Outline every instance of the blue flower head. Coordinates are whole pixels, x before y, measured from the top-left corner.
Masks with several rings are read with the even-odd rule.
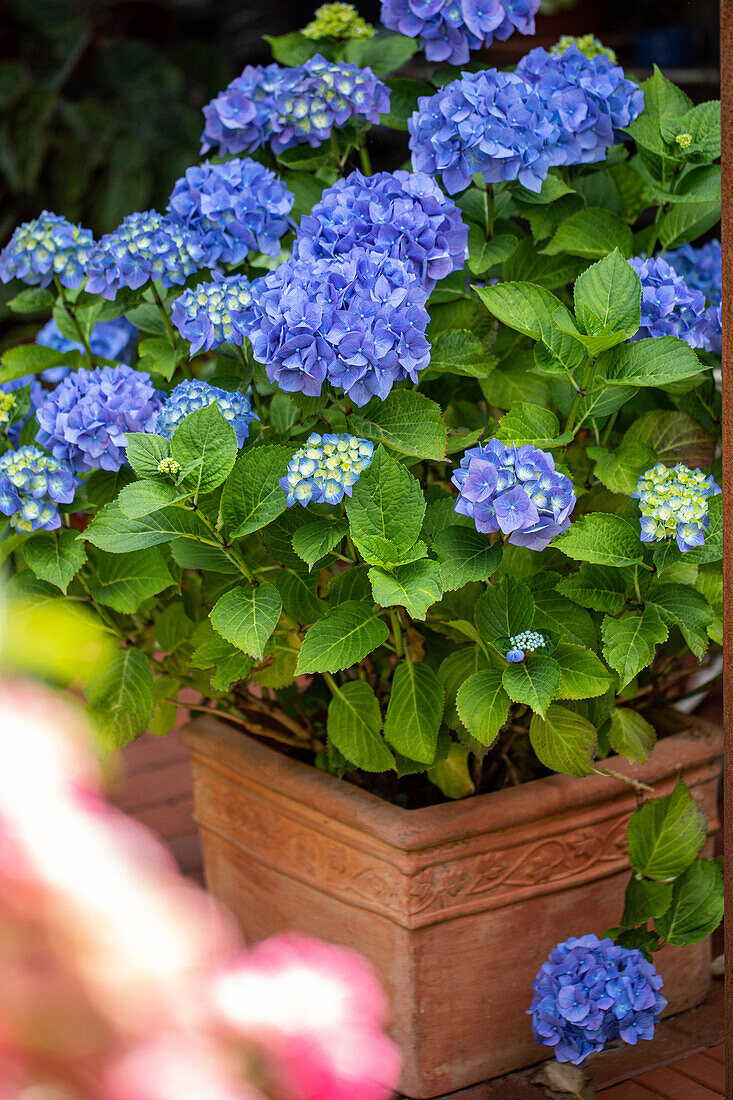
[[[469,62],[469,51],[491,45],[493,39],[506,40],[516,30],[525,35],[535,34],[534,17],[540,5],[539,0],[382,0],[381,23],[409,37],[418,37],[429,61],[446,62],[456,66]]]
[[[188,229],[171,219],[152,210],[128,215],[117,229],[103,236],[95,245],[90,255],[87,270],[89,277],[86,288],[89,293],[98,294],[107,299],[114,299],[120,287],[138,289],[150,280],[160,280],[165,287],[183,284],[187,278],[205,264],[203,250]]]
[[[704,544],[706,530],[710,527],[708,497],[719,494],[721,490],[711,476],[706,476],[700,469],[692,470],[680,463],[670,469],[662,463],[658,463],[642,475],[632,496],[639,500],[641,533],[640,537],[643,542],[663,541],[675,537],[680,550],[684,552]]]
[[[280,240],[292,224],[289,215],[295,199],[275,173],[252,160],[236,158],[220,164],[211,164],[207,161],[201,165],[190,167],[174,186],[168,206],[169,217],[187,227],[203,250],[205,257],[204,266],[211,267],[218,263],[240,264],[251,249],[272,256],[280,252]]]
[[[651,336],[673,335],[682,339],[694,348],[706,348],[709,342],[705,295],[701,291],[690,288],[685,281],[664,258],[648,258],[639,256],[628,261],[642,282],[641,325],[633,340]]]
[[[510,663],[518,663],[524,660],[527,653],[532,653],[546,646],[546,641],[544,637],[541,633],[534,631],[524,631],[519,634],[512,636],[509,640],[509,649],[506,654],[506,660]]]
[[[608,938],[601,940],[593,933],[577,938],[573,937],[553,948],[533,982],[534,997],[530,1008],[534,1037],[538,1043],[552,1047],[557,1061],[581,1065],[591,1053],[602,1050],[617,1038],[634,1046],[639,1039],[651,1039],[667,1002],[660,992],[664,983],[653,965],[646,960],[639,950],[617,946]]]
[[[47,392],[37,411],[37,417],[40,427],[35,439],[59,460],[67,463],[78,473],[99,468],[116,472],[126,461],[126,432],[153,432],[161,399],[148,373],[135,370],[125,364],[113,367],[107,366],[93,370],[81,369],[66,376],[53,391]]]
[[[195,354],[201,350],[207,351],[225,344],[241,346],[252,314],[252,295],[250,283],[245,277],[235,275],[209,283],[203,283],[185,290],[182,295],[174,300],[172,308],[172,319],[180,334],[191,343],[191,353]]]
[[[256,359],[265,364],[269,380],[287,392],[300,391],[309,396],[318,396],[325,381],[349,394],[356,405],[361,406],[375,396],[383,400],[397,381],[409,379],[416,383],[419,371],[428,365],[431,351],[425,333],[429,318],[425,306],[427,292],[417,277],[400,261],[386,255],[356,247],[346,255],[333,259],[289,260],[274,271],[252,283],[253,321],[248,333]]]
[[[8,451],[0,457],[0,513],[9,518],[11,525],[21,533],[28,533],[38,530],[54,530],[60,526],[58,503],[67,504],[73,502],[76,482],[71,468],[32,445],[25,445],[14,451]]]
[[[170,439],[176,428],[185,417],[197,410],[215,403],[222,415],[231,425],[235,433],[238,447],[242,446],[249,433],[249,425],[254,420],[259,419],[253,411],[248,397],[240,392],[230,392],[197,379],[187,379],[177,385],[173,390],[158,413],[155,427],[149,430]]]
[[[530,445],[505,445],[494,437],[485,445],[467,450],[451,480],[459,491],[454,511],[472,518],[478,531],[487,534],[501,531],[511,544],[542,551],[555,535],[561,534],[569,528],[576,499],[570,479],[555,470],[553,456]],[[516,649],[528,648],[517,644]]]
[[[14,232],[9,242],[0,253],[0,279],[4,284],[16,277],[30,285],[48,286],[55,275],[63,286],[74,290],[80,285],[84,277],[88,259],[94,243],[92,232],[70,222],[58,215],[44,211],[38,218],[20,225]]]
[[[324,191],[318,203],[301,219],[292,254],[300,259],[332,257],[346,254],[355,246],[363,246],[403,261],[420,279],[427,290],[432,290],[438,280],[463,267],[467,254],[468,227],[463,223],[459,209],[446,197],[432,178],[425,174],[398,170],[393,173],[383,172],[367,177],[358,170]]]
[[[718,306],[722,300],[722,254],[720,240],[714,239],[698,247],[688,243],[675,250],[665,253],[665,260],[684,281],[690,290],[703,292],[708,302]]]
[[[138,329],[123,317],[95,324],[89,338],[90,347],[94,356],[124,363],[129,363],[134,351],[138,333]],[[84,344],[69,339],[62,334],[55,321],[51,318],[35,337],[36,344],[63,352],[76,350],[85,355]],[[69,373],[70,368],[63,366],[46,368],[40,376],[45,382],[56,383]]]
[[[342,127],[351,117],[378,123],[380,114],[389,111],[390,89],[368,69],[344,62],[329,62],[317,54],[298,67],[284,68],[276,64],[265,66],[247,66],[239,77],[204,108],[205,123],[201,153],[217,148],[220,154],[251,152],[267,142],[276,154],[303,142],[315,147],[329,138],[334,127]]]
[[[335,504],[340,503],[345,495],[351,496],[354,486],[362,471],[370,465],[373,455],[373,443],[348,434],[319,434],[313,433],[289,462],[286,476],[280,479],[280,485],[287,496],[287,507],[299,502],[304,508],[309,502]]]

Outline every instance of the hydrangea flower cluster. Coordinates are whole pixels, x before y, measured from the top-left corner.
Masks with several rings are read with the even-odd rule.
[[[490,45],[495,38],[506,41],[516,30],[525,35],[535,34],[534,17],[540,6],[540,0],[382,0],[381,23],[409,37],[419,37],[428,61],[445,62],[455,65],[466,64],[469,60],[469,52]]]
[[[204,108],[205,123],[201,153],[217,147],[220,154],[251,152],[268,142],[275,154],[303,142],[315,147],[329,138],[333,127],[341,127],[353,116],[377,123],[381,114],[389,111],[390,91],[368,67],[363,69],[345,62],[330,62],[316,54],[301,66],[284,68],[276,64],[265,66],[247,66],[241,75]]]
[[[680,463],[670,469],[662,463],[658,463],[642,475],[632,496],[639,500],[640,512],[641,542],[663,541],[675,537],[680,550],[684,552],[704,544],[705,532],[710,524],[708,498],[722,492],[711,476],[706,476],[700,469],[692,470]]]
[[[204,266],[211,267],[218,263],[240,264],[252,249],[268,255],[277,255],[280,250],[280,240],[292,223],[289,214],[293,206],[294,197],[274,172],[247,158],[236,158],[221,164],[205,163],[188,168],[174,186],[168,205],[168,215],[189,230],[204,253]]]
[[[409,378],[415,383],[419,372],[429,364],[430,350],[425,334],[429,318],[425,306],[427,291],[399,259],[356,247],[347,256],[313,261],[290,260],[252,284],[254,321],[248,332],[256,359],[266,364],[268,378],[286,392],[300,391],[309,396],[319,396],[324,380],[348,393],[356,405],[363,406],[373,395],[385,399],[395,382]]]
[[[558,1061],[582,1064],[588,1056],[618,1038],[633,1045],[640,1039],[651,1039],[656,1025],[667,1002],[660,992],[663,982],[653,965],[646,960],[639,950],[617,946],[608,938],[601,940],[593,933],[578,938],[572,937],[551,950],[548,961],[543,963],[533,983],[534,996],[530,1010],[535,1041],[551,1046]]]
[[[544,636],[540,633],[535,631],[524,631],[517,635],[510,637],[509,641],[510,647],[506,654],[506,660],[510,663],[518,663],[524,660],[526,653],[532,653],[541,648],[545,647],[546,643]]]
[[[20,532],[27,533],[39,530],[54,530],[60,526],[58,503],[67,504],[73,502],[75,491],[75,478],[70,468],[32,445],[25,445],[14,451],[8,451],[0,457],[0,512],[9,519],[12,526]]]
[[[553,56],[563,55],[567,49],[574,45],[588,58],[593,58],[597,56],[605,56],[613,65],[617,65],[617,58],[614,50],[606,46],[593,34],[589,33],[581,36],[562,35],[554,46],[549,50]]]
[[[365,39],[373,37],[375,33],[375,28],[361,17],[353,5],[340,2],[324,3],[316,9],[313,20],[306,25],[302,32],[305,37],[314,40],[320,40],[326,38],[334,38],[344,40]]]
[[[126,461],[126,432],[153,432],[161,398],[148,373],[135,370],[126,365],[90,370],[81,369],[69,375],[53,390],[46,394],[36,413],[40,428],[35,439],[59,460],[67,463],[78,473],[100,468],[116,472]]]
[[[357,245],[385,253],[404,262],[420,279],[428,291],[432,290],[438,280],[463,267],[467,253],[468,227],[463,223],[459,209],[446,197],[432,178],[424,173],[411,173],[401,170],[365,176],[358,170],[324,191],[318,203],[301,220],[293,250],[294,257],[301,259],[331,257],[347,253]]]
[[[249,433],[249,424],[254,420],[259,419],[253,411],[248,397],[243,393],[236,391],[230,392],[198,379],[186,379],[174,388],[159,411],[154,429],[149,429],[167,438],[171,438],[176,428],[185,417],[197,410],[215,403],[222,415],[231,425],[235,433],[238,447],[242,446]]]
[[[709,318],[706,312],[706,302],[704,292],[690,288],[686,282],[664,258],[648,258],[640,256],[628,261],[641,280],[642,286],[641,309],[641,325],[633,339],[671,335],[677,336],[694,348],[710,348]]]
[[[30,285],[48,286],[55,276],[64,287],[75,289],[80,285],[84,277],[88,260],[94,244],[93,233],[89,230],[73,224],[63,217],[44,210],[39,217],[17,227],[8,243],[0,254],[0,279],[4,284],[16,277]]]
[[[150,279],[160,280],[165,287],[183,284],[188,277],[204,265],[204,251],[186,227],[152,210],[128,215],[117,229],[103,236],[94,247],[89,258],[87,271],[89,276],[85,289],[92,294],[98,294],[107,299],[114,299],[121,286],[137,290]]]
[[[318,503],[339,504],[345,495],[351,496],[354,486],[362,471],[370,465],[373,455],[373,443],[349,434],[323,434],[312,433],[306,442],[294,455],[288,465],[286,476],[280,479],[279,484],[286,494],[288,508],[297,502],[304,507],[311,502]]]
[[[722,300],[722,253],[720,240],[714,239],[698,247],[688,243],[675,250],[666,253],[665,259],[684,280],[690,289],[702,292],[709,303],[720,304]]]
[[[172,320],[181,335],[191,343],[191,353],[195,354],[201,350],[207,351],[225,344],[242,345],[251,314],[252,293],[249,281],[243,276],[234,275],[211,283],[203,283],[187,289],[182,295],[174,300],[172,308]]]
[[[99,322],[93,326],[89,339],[90,348],[94,356],[119,362],[129,363],[132,357],[139,330],[125,318],[121,317],[107,322]],[[81,342],[76,342],[64,336],[55,321],[51,318],[36,336],[35,343],[63,352],[76,350],[84,355],[86,350]],[[69,368],[64,366],[47,368],[39,375],[45,382],[56,383],[69,373]]]
[[[576,502],[571,479],[556,471],[552,455],[529,445],[506,445],[494,438],[487,443],[467,450],[451,480],[459,491],[454,511],[472,518],[478,531],[488,534],[500,531],[509,537],[509,543],[535,550],[544,550],[553,537],[566,531],[570,525],[570,515]]]

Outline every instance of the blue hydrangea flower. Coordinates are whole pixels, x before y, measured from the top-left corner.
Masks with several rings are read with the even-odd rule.
[[[311,502],[318,503],[339,504],[345,495],[351,497],[354,486],[362,471],[370,465],[373,455],[373,443],[348,434],[319,434],[313,433],[289,462],[286,476],[280,479],[279,484],[286,494],[288,508],[297,502],[304,507]]]
[[[639,500],[640,511],[641,541],[647,542],[668,540],[675,536],[680,550],[684,552],[704,544],[706,531],[710,524],[708,498],[720,493],[721,489],[710,476],[706,476],[700,469],[692,470],[680,463],[670,469],[662,463],[658,463],[642,475],[632,496]]]
[[[204,163],[187,169],[185,175],[176,182],[169,201],[168,214],[189,229],[205,253],[205,266],[211,267],[218,263],[240,264],[251,250],[275,256],[280,252],[280,240],[292,224],[289,215],[295,199],[275,173],[252,160],[236,158],[221,164]]]
[[[359,170],[324,191],[319,201],[301,221],[293,248],[293,255],[300,259],[331,257],[347,253],[356,245],[382,252],[402,261],[418,276],[427,290],[432,290],[438,280],[463,267],[467,254],[468,227],[463,223],[459,209],[446,197],[432,178],[425,174],[399,170],[393,173],[383,172],[366,177]]]
[[[684,280],[690,289],[702,292],[710,304],[719,305],[722,300],[722,254],[720,240],[714,239],[698,247],[688,243],[675,250],[665,253],[665,259]]]
[[[382,0],[381,23],[409,37],[418,37],[429,61],[446,62],[455,65],[466,64],[469,60],[469,51],[491,45],[494,39],[506,40],[516,30],[525,35],[535,34],[534,17],[540,5],[540,0]]]
[[[94,244],[92,231],[71,223],[59,215],[44,210],[38,218],[20,225],[14,232],[9,242],[0,253],[0,279],[4,284],[16,277],[31,285],[48,286],[55,275],[63,286],[74,290],[80,285],[84,277],[89,256]]]
[[[510,647],[506,654],[506,660],[510,663],[518,663],[524,660],[526,653],[532,653],[541,648],[545,647],[546,643],[544,636],[540,633],[535,631],[525,631],[511,637],[509,640]]]
[[[481,173],[488,183],[517,180],[529,189],[538,193],[550,167],[561,162],[560,126],[550,115],[534,89],[519,75],[489,69],[476,73],[463,73],[461,78],[446,85],[434,95],[418,98],[418,108],[408,121],[409,139],[413,170],[434,176],[441,175],[444,187],[451,194],[464,190],[475,173]]]
[[[0,384],[0,430],[7,430],[7,437],[11,444],[17,444],[22,429],[25,424],[35,413],[44,396],[44,392],[41,384],[34,375],[27,375],[9,382]],[[5,429],[12,418],[16,400],[15,391],[30,385],[30,406],[27,415],[13,424],[9,429]]]
[[[428,365],[431,351],[425,333],[429,318],[425,306],[427,292],[414,274],[400,261],[379,253],[355,247],[346,256],[318,261],[290,259],[273,272],[253,282],[253,321],[248,333],[256,359],[266,364],[268,378],[286,392],[300,391],[309,396],[319,396],[324,380],[349,394],[356,405],[362,406],[374,395],[384,400],[395,382],[409,378],[416,383],[419,371]]]
[[[556,945],[532,982],[534,995],[530,1011],[534,1036],[538,1043],[552,1047],[557,1061],[581,1065],[591,1053],[601,1050],[617,1038],[634,1046],[639,1039],[650,1039],[667,1003],[660,991],[664,983],[653,965],[646,960],[639,950],[617,946],[608,938],[601,940],[593,933]]]
[[[500,531],[508,537],[511,544],[538,550],[544,549],[554,536],[567,531],[576,499],[570,479],[556,471],[552,455],[529,445],[505,445],[495,438],[484,445],[467,450],[451,480],[459,491],[454,511],[472,518],[478,531],[488,534]]]
[[[516,72],[533,87],[559,131],[559,143],[562,156],[554,163],[567,165],[604,160],[608,146],[623,140],[622,131],[636,119],[644,108],[643,90],[634,82],[625,78],[623,70],[604,55],[588,56],[573,43],[561,55],[552,55],[542,48],[533,49],[518,64]]]
[[[705,350],[713,352],[718,355],[722,355],[722,305],[710,305],[705,312],[703,320],[703,346]]]
[[[85,289],[92,294],[98,294],[107,299],[113,299],[122,286],[137,290],[149,280],[160,280],[165,287],[183,284],[187,278],[204,265],[204,251],[187,229],[178,223],[152,210],[128,215],[117,229],[103,236],[94,247],[89,258],[87,271],[89,278]]]
[[[342,127],[351,117],[378,123],[380,114],[389,111],[390,90],[370,69],[343,62],[329,62],[317,54],[298,67],[284,68],[276,64],[265,66],[247,66],[239,77],[204,108],[205,123],[201,152],[217,149],[220,154],[251,152],[268,142],[275,154],[302,142],[316,147],[329,138],[333,127]]]
[[[252,298],[251,285],[245,277],[236,275],[209,283],[200,284],[187,290],[173,302],[172,313],[173,322],[182,336],[191,342],[191,354],[228,344],[241,346],[252,314]]]
[[[72,471],[68,466],[49,456],[35,446],[25,445],[14,451],[8,451],[0,457],[0,513],[9,518],[11,525],[20,532],[29,533],[38,530],[54,530],[60,526],[59,503],[67,504],[73,502],[76,482]]]
[[[133,354],[139,330],[123,317],[106,322],[99,322],[93,326],[89,340],[92,355],[118,362],[129,363]],[[72,350],[85,354],[84,344],[67,338],[62,334],[55,321],[51,318],[35,337],[36,344],[64,352]],[[45,382],[56,383],[69,373],[70,368],[63,366],[47,368],[39,375]]]
[[[148,373],[134,370],[125,364],[113,367],[107,366],[93,370],[81,369],[69,375],[53,390],[46,394],[36,413],[40,427],[35,440],[51,452],[56,458],[67,463],[78,473],[99,468],[116,472],[126,461],[126,432],[153,432],[161,398]]]
[[[188,379],[175,386],[158,413],[155,427],[149,430],[170,439],[176,428],[185,417],[197,410],[215,403],[222,415],[231,425],[234,430],[238,447],[242,446],[249,433],[249,426],[252,421],[259,419],[253,411],[248,397],[243,393],[237,391],[231,392],[197,379]]]
[[[692,289],[668,262],[662,258],[635,257],[628,261],[639,276],[642,284],[641,313],[641,325],[633,340],[651,336],[673,335],[682,339],[694,348],[705,348],[709,342],[709,328],[705,317],[706,309],[705,295],[701,291]]]

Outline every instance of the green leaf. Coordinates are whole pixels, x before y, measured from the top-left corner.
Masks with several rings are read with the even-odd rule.
[[[314,672],[335,672],[356,664],[387,640],[389,632],[383,619],[381,610],[351,599],[339,604],[331,609],[307,631],[304,639],[297,668],[298,675]]]
[[[167,381],[171,379],[175,371],[178,360],[176,348],[172,346],[167,336],[151,337],[140,341],[138,350],[140,358],[137,368],[162,377]]]
[[[558,419],[551,410],[530,403],[524,402],[515,406],[501,417],[496,437],[505,443],[515,443],[518,447],[529,443],[541,449],[549,449],[567,444],[573,437],[571,431],[560,434]]]
[[[684,341],[674,336],[652,337],[625,344],[604,354],[597,364],[607,384],[640,387],[661,387],[693,377],[708,368],[700,362],[694,350]]]
[[[552,331],[554,324],[553,318],[558,310],[570,319],[569,312],[551,292],[528,282],[503,282],[490,287],[475,287],[476,292],[485,306],[497,319],[511,328],[535,340]]]
[[[122,748],[144,731],[154,706],[153,677],[147,660],[140,650],[130,647],[116,652],[112,660],[106,664],[104,671],[84,685],[84,691],[89,704],[87,713],[108,749]]]
[[[722,921],[724,913],[724,884],[722,871],[716,860],[698,859],[673,883],[671,904],[655,921],[655,929],[662,939],[671,944],[681,946],[698,943],[714,932]]]
[[[364,410],[354,414],[350,419],[351,430],[357,435],[385,445],[399,454],[440,461],[445,458],[447,430],[439,405],[422,394],[409,390],[393,390],[384,401],[374,401]]]
[[[633,813],[628,826],[629,859],[634,870],[648,878],[665,881],[675,878],[683,873],[697,857],[705,844],[707,833],[707,824],[705,816],[685,784],[679,779],[672,793],[666,796],[650,798]]]
[[[336,519],[317,517],[309,518],[309,522],[298,528],[293,535],[293,547],[295,551],[311,568],[336,546],[339,544],[348,530],[348,522],[344,519]]]
[[[252,680],[261,686],[280,690],[295,682],[296,676],[295,671],[301,643],[299,635],[291,631],[284,632],[276,631],[269,640],[265,648],[263,666],[253,673]]]
[[[121,554],[167,542],[180,537],[217,545],[192,511],[181,508],[171,508],[132,520],[123,515],[116,500],[102,508],[84,532],[83,538],[107,552]]]
[[[472,224],[469,229],[468,240],[469,254],[468,267],[473,274],[480,275],[487,271],[496,264],[503,262],[512,254],[517,245],[518,239],[514,233],[497,233],[487,239],[484,229]]]
[[[389,703],[385,720],[384,737],[402,755],[412,760],[431,765],[435,761],[438,738],[444,707],[445,693],[443,685],[432,670],[426,664],[403,661],[395,669]]]
[[[667,249],[676,248],[686,243],[696,240],[718,223],[721,215],[721,205],[719,201],[699,203],[681,203],[673,205],[663,218],[659,229],[660,243]]]
[[[620,516],[601,513],[591,513],[574,521],[569,531],[553,539],[553,546],[569,557],[592,564],[620,567],[636,564],[644,560],[638,529]]]
[[[456,699],[458,715],[469,733],[481,744],[487,747],[491,747],[508,717],[510,699],[502,684],[502,673],[494,670],[485,670],[474,673],[459,688]]]
[[[499,566],[502,555],[501,546],[497,544],[492,545],[488,542],[487,537],[472,529],[459,526],[451,526],[435,535],[434,546],[440,560],[440,581],[444,592],[452,591],[460,589],[470,582],[487,580]]]
[[[146,549],[121,554],[100,552],[97,556],[96,575],[90,578],[89,584],[92,597],[95,601],[124,614],[132,614],[137,611],[142,602],[174,583],[159,547],[150,547]]]
[[[457,648],[443,660],[438,670],[438,678],[444,686],[446,694],[445,707],[445,718],[448,725],[458,731],[465,728],[459,718],[455,705],[458,691],[465,680],[477,672],[489,668],[489,662],[482,649],[475,645]]]
[[[382,772],[394,769],[395,762],[381,735],[382,722],[379,704],[374,692],[367,683],[357,680],[340,686],[330,702],[327,720],[327,733],[329,740],[345,758],[358,767],[371,772]]]
[[[242,651],[260,660],[263,656],[266,643],[276,626],[282,609],[281,597],[274,585],[264,582],[256,588],[235,588],[224,594],[217,602],[210,614],[211,623],[219,634]]]
[[[285,476],[288,463],[293,453],[292,448],[280,445],[269,445],[248,450],[240,455],[222,491],[221,512],[223,522],[233,537],[238,538],[261,529],[284,512],[287,504],[287,498],[279,483],[279,479]]]
[[[692,468],[712,465],[715,453],[715,440],[696,419],[681,411],[662,409],[653,409],[632,424],[624,438],[624,446],[627,442],[647,445],[654,450],[658,460],[670,466],[681,462]]]
[[[52,310],[56,299],[50,290],[37,287],[31,287],[24,290],[8,301],[7,305],[12,312],[19,314],[33,314]]]
[[[171,653],[178,649],[194,630],[194,624],[187,616],[182,602],[174,602],[168,604],[164,611],[155,620],[155,637],[162,649],[167,653]]]
[[[642,763],[649,758],[656,742],[656,733],[653,727],[638,712],[626,707],[618,707],[612,714],[608,731],[608,739],[613,750],[633,763]]]
[[[601,208],[584,207],[563,221],[543,251],[546,255],[554,255],[564,253],[587,259],[592,259],[605,256],[617,249],[622,256],[631,256],[633,252],[633,234],[630,228],[619,216]]]
[[[556,698],[576,700],[598,697],[604,694],[610,686],[612,681],[611,675],[596,655],[584,647],[560,641],[551,655],[560,668],[560,679],[556,694]]]
[[[283,392],[275,392],[270,404],[270,422],[278,434],[287,434],[300,417],[298,406],[293,399]]]
[[[390,106],[389,113],[380,115],[380,125],[397,130],[408,131],[407,121],[417,109],[417,98],[424,96],[432,96],[435,92],[433,86],[425,82],[401,78],[392,78],[384,82],[390,90]]]
[[[334,576],[329,583],[327,593],[329,602],[332,606],[350,600],[364,600],[371,597],[371,588],[368,576],[368,566],[353,566]]]
[[[641,612],[629,612],[617,619],[606,615],[602,623],[603,651],[607,663],[619,673],[619,690],[623,689],[640,671],[650,665],[654,657],[656,645],[666,640],[668,633],[668,629],[655,608],[648,606]]]
[[[704,596],[688,585],[654,581],[645,594],[645,603],[656,608],[663,622],[670,628],[678,625],[689,647],[698,658],[702,657],[708,646],[708,627],[713,617],[713,612]]]
[[[238,451],[234,430],[215,403],[198,409],[186,416],[175,429],[171,442],[171,455],[180,465],[183,471],[189,471],[184,478],[186,485],[192,489],[196,498],[200,493],[212,491],[225,481],[233,467]]]
[[[329,43],[308,38],[299,31],[277,36],[263,35],[263,38],[270,46],[274,60],[286,66],[298,66],[319,53],[325,56],[328,52]]]
[[[395,567],[391,575],[380,568],[370,568],[369,575],[375,602],[384,608],[394,605],[404,606],[412,618],[424,621],[429,607],[442,597],[441,572],[439,564],[429,559],[423,559]]]
[[[378,76],[383,76],[397,70],[413,56],[419,48],[418,42],[408,37],[398,34],[366,39],[352,40],[347,43],[345,51],[345,60],[353,63],[362,68],[369,67]]]
[[[301,624],[311,624],[323,616],[327,609],[327,604],[317,596],[318,578],[317,574],[307,574],[287,568],[277,571],[275,582],[277,588],[280,593],[285,611]]]
[[[501,642],[532,627],[535,607],[531,592],[524,582],[509,576],[501,576],[497,583],[488,587],[478,599],[475,606],[474,615],[476,625],[482,638],[489,643]]]
[[[640,324],[641,280],[629,263],[615,250],[610,254],[591,266],[577,278],[574,288],[575,315],[587,334],[597,336],[612,332],[623,333],[626,339],[635,334]]]
[[[136,474],[141,478],[165,479],[168,483],[168,476],[160,473],[158,467],[161,461],[171,456],[171,445],[170,440],[155,434],[127,432],[126,437],[126,449],[128,460]]]
[[[421,374],[421,378],[436,374],[448,373],[466,377],[486,378],[494,368],[497,360],[488,353],[484,344],[477,336],[467,329],[450,329],[439,334],[432,345],[430,364],[427,370]],[[392,391],[392,393],[408,393],[411,391]]]
[[[655,451],[645,443],[624,442],[620,449],[612,454],[602,447],[587,447],[587,454],[594,462],[594,474],[611,492],[629,495],[635,491],[641,475],[655,463],[656,459]]]
[[[185,500],[191,495],[190,491],[182,490],[164,482],[145,480],[135,482],[123,487],[117,498],[120,511],[129,519],[136,519],[150,514],[169,505]]]
[[[210,678],[212,689],[219,691],[228,691],[233,683],[246,680],[253,664],[253,659],[220,636],[215,635],[199,645],[195,650],[191,658],[191,663],[194,668],[205,669],[211,668],[215,669]]]
[[[560,678],[560,669],[554,658],[541,654],[531,654],[525,661],[508,666],[503,672],[502,684],[509,697],[516,702],[523,703],[528,706],[537,714],[544,715],[559,686]]]
[[[558,704],[551,704],[544,718],[536,714],[532,717],[529,730],[532,747],[540,761],[551,770],[578,777],[591,774],[597,736],[594,726],[578,713]]]
[[[87,559],[83,543],[78,540],[77,533],[72,530],[64,530],[57,536],[51,533],[40,533],[25,541],[23,548],[25,560],[29,567],[38,578],[52,584],[66,594],[69,583]]]
[[[29,374],[34,374],[51,367],[64,365],[76,370],[83,365],[83,357],[78,351],[64,352],[45,346],[33,344],[24,344],[10,348],[2,353],[2,366],[0,370],[0,384],[12,381]]]
[[[445,757],[438,761],[427,773],[429,779],[448,799],[456,799],[463,798],[474,793],[475,787],[470,774],[468,763],[470,750],[466,746],[452,742]]]
[[[379,446],[370,465],[361,475],[354,487],[352,496],[345,501],[352,537],[361,555],[367,562],[389,568],[408,560],[418,540],[426,507],[426,503],[419,484],[406,468],[390,457],[384,447]],[[413,553],[412,557],[423,557],[425,553]]]
[[[588,648],[595,648],[597,644],[597,633],[595,625],[589,614],[564,597],[554,587],[546,586],[533,592],[535,607],[533,629],[550,633],[559,639]]]
[[[579,605],[596,611],[617,614],[623,610],[628,589],[628,585],[623,575],[615,569],[583,563],[578,571],[562,579],[557,585],[557,591]]]
[[[632,875],[626,889],[624,910],[621,922],[621,928],[633,928],[640,925],[646,925],[649,919],[661,917],[669,907],[672,899],[672,884],[655,882]]]

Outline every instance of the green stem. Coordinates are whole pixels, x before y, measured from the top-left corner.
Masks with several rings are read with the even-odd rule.
[[[338,147],[338,143],[335,130],[332,129],[331,134],[331,148],[334,161],[334,165],[337,176],[341,176],[341,165],[340,152]]]
[[[68,300],[65,289],[58,279],[58,276],[54,275],[54,282],[62,302],[64,308],[71,321],[84,348],[87,356],[93,368],[97,367],[91,348],[89,341],[82,328],[79,322],[74,309]]]
[[[366,140],[365,135],[359,133],[358,140],[359,153],[362,172],[369,177],[372,173],[372,169],[370,159],[366,145]]]
[[[610,417],[604,429],[601,439],[601,445],[605,447],[609,439],[618,415],[618,410],[610,416]]]
[[[325,671],[321,674],[333,696],[339,694],[339,687],[331,673]]]
[[[116,624],[103,607],[96,602],[92,594],[91,589],[82,571],[77,576],[90,601],[101,621],[108,630],[120,639],[126,640],[127,636],[125,632]]]
[[[176,338],[171,321],[166,311],[159,293],[155,284],[151,281],[151,287],[155,301],[164,323],[169,341],[172,347],[176,349]]]
[[[402,657],[404,652],[401,626],[398,614],[395,608],[389,608],[389,614],[395,645],[395,652],[398,658]]]
[[[356,550],[350,532],[347,531],[346,536],[347,545],[352,559],[354,563],[358,563],[358,558]]]
[[[227,557],[239,570],[255,588],[259,583],[252,572],[247,565],[238,547],[234,544],[227,544],[221,534],[201,509],[196,508],[195,510],[199,519],[210,532]]]
[[[638,573],[638,566],[636,566],[634,572],[634,583],[636,596],[638,604],[641,605],[643,603],[639,584]]]
[[[487,210],[486,214],[487,222],[486,237],[488,241],[493,236],[495,219],[495,211],[494,190],[492,185],[488,184],[486,189],[487,203]]]
[[[565,431],[570,431],[575,425],[582,401],[591,383],[595,369],[595,361],[591,359],[587,369],[581,386],[576,395],[565,426]]]

